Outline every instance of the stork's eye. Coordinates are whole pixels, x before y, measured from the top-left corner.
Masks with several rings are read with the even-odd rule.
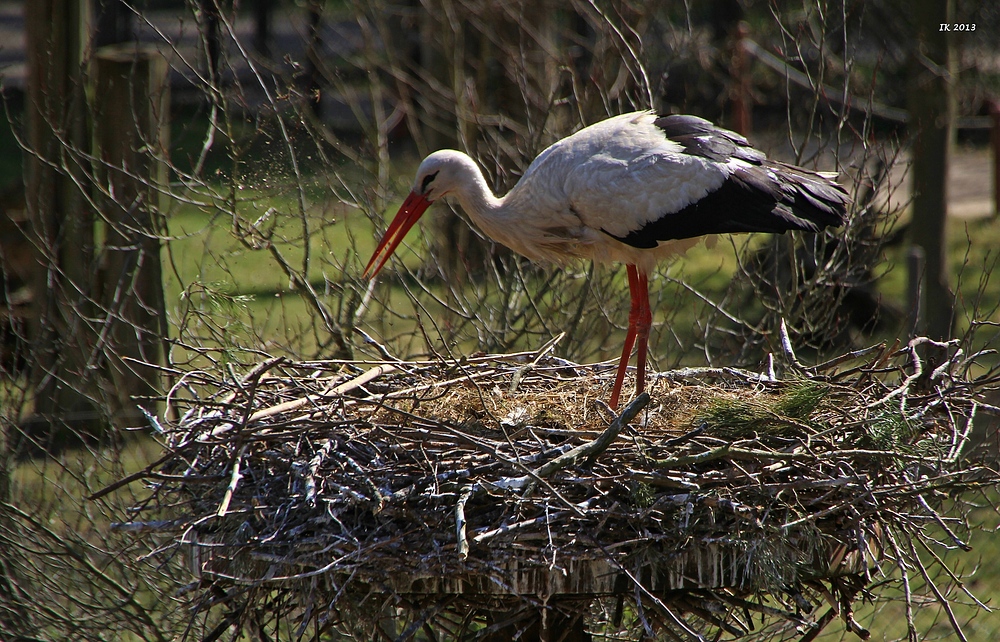
[[[435,179],[439,172],[435,172],[432,174],[430,174],[425,177],[424,178],[421,185],[421,191],[426,193],[428,187],[431,182]]]

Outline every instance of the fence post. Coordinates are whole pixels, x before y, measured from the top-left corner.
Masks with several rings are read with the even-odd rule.
[[[99,350],[104,354],[109,372],[107,396],[114,426],[133,426],[144,421],[136,405],[155,413],[159,391],[159,365],[162,359],[166,325],[159,240],[165,230],[158,201],[167,181],[168,124],[170,103],[166,61],[156,49],[124,45],[99,48],[94,57],[95,96],[94,113],[94,138],[98,163],[94,182],[101,192],[95,196],[105,232],[96,295],[103,323]]]

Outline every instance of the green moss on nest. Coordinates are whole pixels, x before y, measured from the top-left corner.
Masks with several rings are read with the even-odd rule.
[[[863,424],[863,434],[860,440],[859,446],[868,449],[890,451],[909,451],[909,441],[913,432],[907,420],[898,411],[887,409]]]
[[[758,395],[751,397],[718,396],[701,412],[696,417],[696,423],[706,423],[714,434],[729,438],[740,438],[756,433],[784,435],[801,434],[803,426],[818,408],[831,389],[828,385],[816,382],[804,381],[793,384],[774,397]]]
[[[810,381],[801,381],[791,386],[779,396],[773,406],[773,411],[778,415],[789,418],[803,420],[808,419],[817,409],[822,401],[830,391],[830,386],[822,383]]]

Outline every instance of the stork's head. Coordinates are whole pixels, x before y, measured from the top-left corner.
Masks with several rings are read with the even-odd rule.
[[[384,234],[364,271],[364,276],[375,277],[410,229],[430,205],[438,199],[452,192],[459,186],[463,172],[467,172],[465,160],[468,156],[452,150],[442,150],[433,153],[426,157],[419,166],[412,189]]]

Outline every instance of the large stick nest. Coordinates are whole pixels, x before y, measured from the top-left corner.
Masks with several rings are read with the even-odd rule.
[[[733,369],[687,369],[656,374],[648,391],[617,417],[604,403],[611,377],[606,368],[578,366],[540,353],[482,357],[456,362],[292,362],[272,358],[239,379],[222,380],[191,372],[177,388],[191,394],[171,399],[184,417],[162,429],[169,454],[141,474],[152,480],[152,496],[128,527],[163,533],[188,552],[198,579],[189,593],[203,609],[227,605],[221,626],[241,626],[253,613],[321,631],[334,627],[365,637],[404,638],[417,634],[502,639],[557,629],[571,639],[585,628],[679,639],[750,634],[810,639],[838,615],[861,637],[868,635],[852,616],[851,606],[874,581],[892,573],[925,571],[917,549],[929,524],[946,543],[965,547],[960,522],[945,515],[953,496],[995,480],[995,474],[964,456],[977,403],[960,349],[917,341],[901,349],[877,347],[777,378]],[[919,355],[928,346],[942,358],[932,372]],[[386,607],[394,607],[394,624],[386,624]]]

